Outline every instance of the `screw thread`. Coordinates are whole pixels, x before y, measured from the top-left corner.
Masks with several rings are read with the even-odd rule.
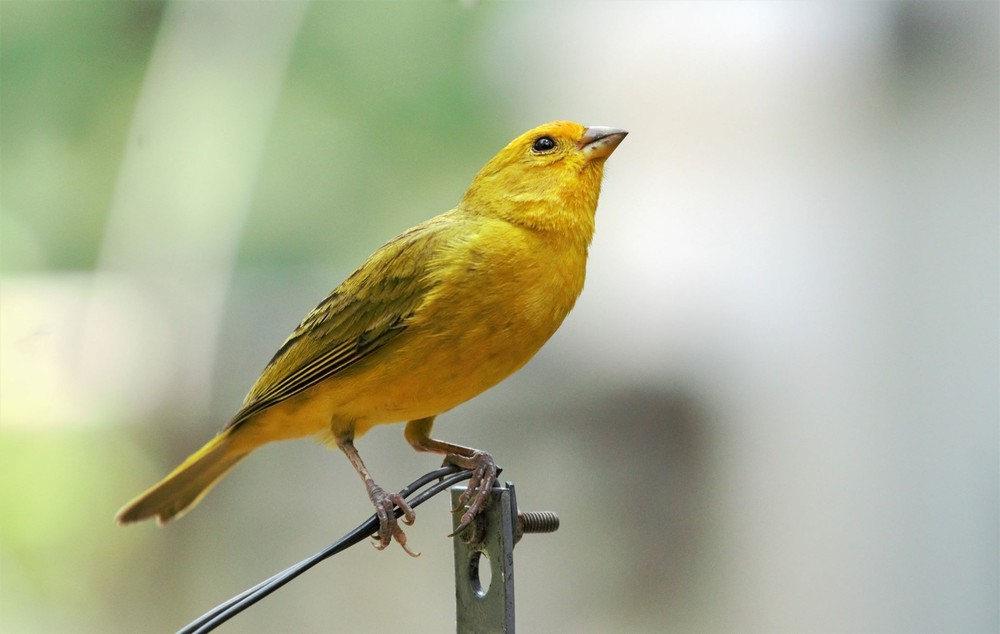
[[[544,511],[539,512],[518,512],[518,520],[521,525],[523,533],[550,533],[555,531],[559,528],[560,522],[559,518],[554,512]]]

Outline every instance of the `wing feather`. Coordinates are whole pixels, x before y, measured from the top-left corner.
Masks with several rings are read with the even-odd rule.
[[[441,225],[449,223],[449,213],[412,228],[387,243],[377,251],[356,271],[313,309],[280,347],[248,394],[243,406],[227,427],[235,426],[263,410],[302,392],[360,362],[404,332],[435,284],[428,265],[446,241]]]

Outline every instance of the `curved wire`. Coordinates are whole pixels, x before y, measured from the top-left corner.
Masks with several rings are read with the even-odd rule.
[[[223,623],[272,593],[284,585],[322,561],[354,545],[375,533],[378,527],[378,520],[374,514],[363,523],[324,550],[276,574],[217,606],[180,630],[177,634],[203,634],[211,631]],[[411,508],[415,508],[435,495],[471,477],[471,471],[449,465],[430,472],[422,476],[399,492],[408,502]],[[408,497],[436,479],[437,483],[410,499]],[[394,510],[397,519],[402,513],[398,508]]]

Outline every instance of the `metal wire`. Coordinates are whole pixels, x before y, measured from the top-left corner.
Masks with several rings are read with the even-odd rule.
[[[317,564],[374,534],[378,527],[378,521],[374,513],[362,524],[322,551],[280,572],[217,606],[180,630],[177,634],[203,634],[209,632],[278,589]],[[432,497],[454,485],[471,477],[471,471],[451,466],[439,468],[422,476],[399,492],[407,501],[411,507],[415,508]],[[434,485],[415,495],[416,491],[437,480]],[[397,507],[394,511],[397,518],[403,514]]]

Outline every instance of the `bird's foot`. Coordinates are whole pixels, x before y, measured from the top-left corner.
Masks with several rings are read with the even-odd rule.
[[[372,544],[379,550],[385,549],[393,539],[411,556],[416,557],[421,554],[408,549],[406,535],[400,526],[394,511],[394,507],[398,507],[402,512],[401,521],[407,525],[413,525],[415,518],[414,511],[399,493],[389,493],[373,482],[369,482],[367,487],[369,496],[375,508],[375,513],[379,523],[378,532],[372,537],[376,540]]]
[[[457,513],[466,508],[459,524],[450,536],[460,533],[470,525],[489,500],[488,495],[495,484],[498,472],[497,466],[491,455],[483,451],[475,450],[471,456],[463,456],[456,454],[449,454],[444,463],[471,470],[472,474],[466,489],[460,496],[453,512]]]

